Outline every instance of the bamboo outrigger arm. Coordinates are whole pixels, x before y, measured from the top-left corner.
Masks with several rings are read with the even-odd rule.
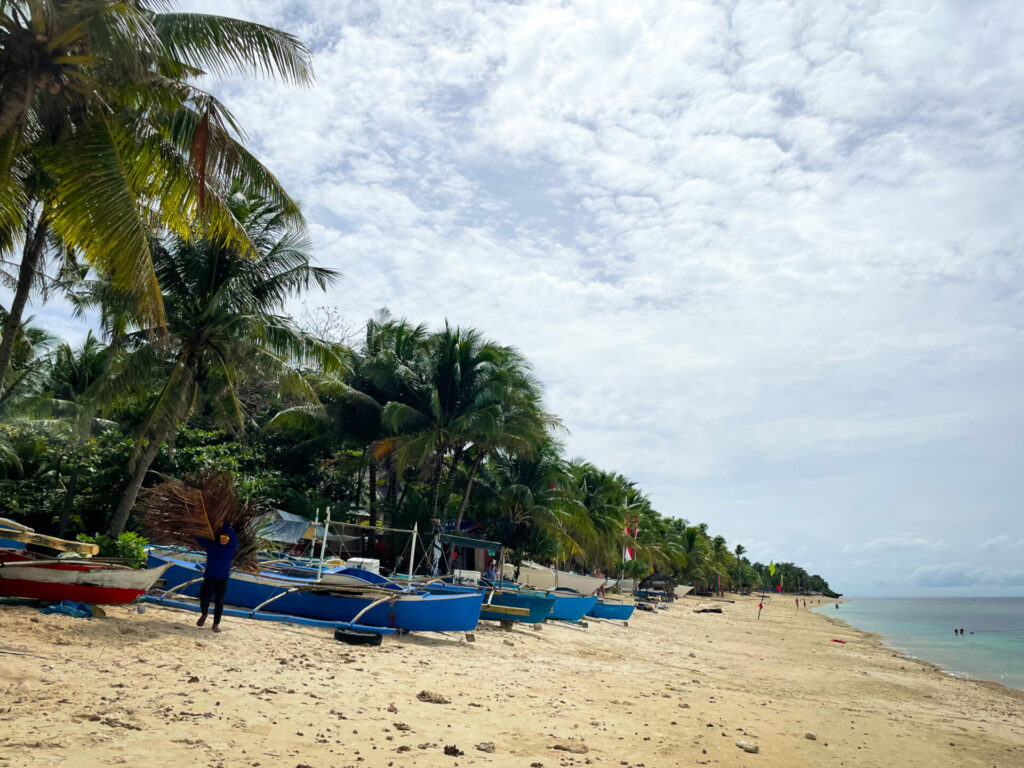
[[[36,533],[27,527],[0,518],[0,538],[6,539],[62,551],[69,551],[88,556],[99,554],[99,546],[94,543],[71,541]],[[7,528],[6,525],[17,525],[17,528]]]
[[[162,600],[174,593],[191,585],[204,580],[204,577],[199,577],[175,586],[163,593],[158,599]]]
[[[254,615],[265,606],[279,599],[280,598],[298,591],[298,587],[293,587],[282,592],[266,600],[255,607],[250,613],[250,615]]]

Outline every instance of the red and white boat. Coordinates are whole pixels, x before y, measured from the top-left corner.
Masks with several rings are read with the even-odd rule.
[[[135,569],[107,563],[91,563],[85,558],[51,559],[37,559],[28,554],[10,550],[0,550],[0,596],[32,598],[57,602],[66,600],[94,604],[121,604],[133,602],[150,589],[169,567],[169,563],[155,568]]]

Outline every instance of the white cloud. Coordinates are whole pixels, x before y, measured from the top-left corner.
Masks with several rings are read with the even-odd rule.
[[[1021,522],[998,502],[1024,493],[1014,468],[1022,460],[1019,329],[1024,322],[1024,224],[1017,209],[1024,196],[1023,60],[1015,51],[1024,30],[1024,11],[1018,3],[948,4],[892,0],[872,4],[675,2],[275,3],[234,0],[212,10],[282,26],[314,45],[317,85],[304,93],[276,83],[209,84],[232,107],[252,136],[252,146],[305,205],[320,262],[343,270],[346,279],[330,298],[357,322],[384,305],[417,321],[466,323],[525,351],[547,387],[547,403],[570,427],[569,450],[639,480],[662,512],[707,522],[733,540],[772,519],[774,543],[749,555],[765,561],[797,540],[814,551],[856,553],[885,551],[909,560],[961,535],[963,523],[1020,536]],[[863,577],[837,555],[832,581]],[[928,532],[928,537],[876,534],[903,530]]]
[[[981,544],[979,548],[983,550],[991,550],[1009,541],[1009,536],[1003,534],[988,539]]]
[[[861,545],[847,545],[841,550],[845,553],[861,553],[900,550],[918,549],[923,550],[937,550],[946,546],[943,540],[933,541],[920,537],[889,536],[876,538]]]
[[[975,566],[960,562],[946,564],[919,566],[909,576],[909,581],[917,586],[929,588],[958,587],[966,587],[988,589],[1009,587],[1016,588],[1024,586],[1024,570],[1016,569]]]

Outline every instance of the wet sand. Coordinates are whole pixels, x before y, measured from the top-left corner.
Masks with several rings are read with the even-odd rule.
[[[902,657],[881,645],[876,637],[809,611],[795,611],[791,598],[777,598],[756,622],[756,598],[721,604],[724,614],[692,612],[700,600],[687,598],[655,614],[637,612],[628,626],[592,621],[587,629],[547,624],[539,631],[482,624],[469,644],[458,635],[388,638],[376,649],[335,643],[329,631],[227,619],[219,636],[194,626],[195,615],[149,605],[144,615],[127,608],[109,608],[107,618],[88,620],[41,614],[29,607],[0,607],[0,766],[275,766],[321,768],[348,766],[628,766],[654,768],[677,766],[994,766],[1012,768],[1024,765],[1024,693],[994,684],[953,679],[935,667]],[[448,704],[419,700],[423,691],[440,695]],[[757,745],[758,754],[742,751],[736,741]]]

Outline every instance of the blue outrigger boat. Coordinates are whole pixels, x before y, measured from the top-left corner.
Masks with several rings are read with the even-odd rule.
[[[601,619],[628,621],[631,617],[635,609],[633,604],[607,602],[605,601],[597,601],[595,605],[591,608],[587,615]]]
[[[232,572],[225,596],[225,604],[250,609],[247,615],[257,614],[298,617],[322,622],[347,623],[357,621],[359,625],[422,632],[472,631],[481,617],[482,594],[439,594],[407,589],[395,584],[368,585],[364,587],[349,587],[327,584],[308,578],[290,577],[266,573],[254,574]],[[169,598],[176,594],[198,597],[204,564],[150,552],[150,564],[171,564],[164,576]]]
[[[548,619],[553,619],[576,623],[581,621],[598,601],[597,596],[584,596],[570,589],[542,590],[526,588],[507,580],[495,581],[493,586],[503,590],[512,591],[518,595],[551,598],[555,601]]]
[[[492,589],[463,585],[457,585],[445,582],[435,582],[424,585],[424,589],[435,594],[462,595],[475,594],[481,596],[482,602],[480,616],[482,620],[536,624],[550,618],[556,601],[551,597],[504,589]]]

